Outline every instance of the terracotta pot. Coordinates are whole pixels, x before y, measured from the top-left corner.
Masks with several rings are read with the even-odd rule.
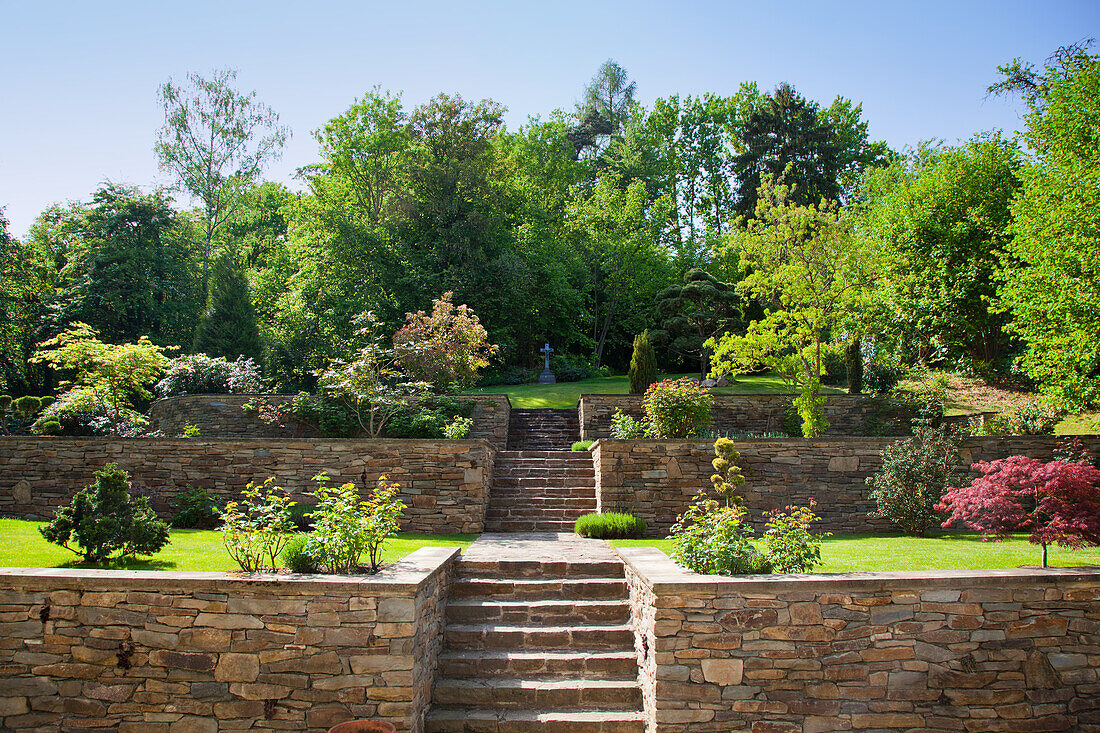
[[[353,720],[344,722],[330,728],[328,733],[396,733],[396,728],[390,723],[382,721],[360,720]]]

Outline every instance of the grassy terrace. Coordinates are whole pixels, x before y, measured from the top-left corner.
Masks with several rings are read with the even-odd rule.
[[[624,375],[547,385],[535,384],[511,385],[500,385],[472,390],[470,394],[507,394],[514,408],[568,408],[576,406],[581,394],[626,394],[630,392],[628,378]],[[711,390],[717,394],[792,394],[792,389],[782,378],[774,374],[743,376],[733,385]],[[685,376],[699,376],[696,374],[661,375],[661,378],[679,378]],[[824,393],[840,393],[844,390],[824,386]]]
[[[128,569],[182,571],[236,571],[240,569],[223,548],[220,531],[172,529],[170,537],[170,545],[151,558],[132,558],[109,566],[114,569]],[[75,554],[65,549],[49,543],[39,533],[37,528],[43,523],[14,519],[0,519],[0,567],[101,567],[83,565]],[[430,546],[468,546],[477,535],[454,534],[442,535],[403,533],[386,543],[384,550],[384,562],[393,562],[421,547]]]
[[[968,533],[951,533],[935,537],[916,538],[903,535],[837,535],[825,539],[822,544],[822,565],[813,571],[825,573],[965,569],[1006,569],[1041,565],[1041,548],[1028,542],[1024,535],[1000,542],[983,541],[980,536]],[[1054,546],[1049,549],[1048,564],[1052,566],[1100,566],[1100,548],[1069,550]],[[672,548],[670,540],[613,540],[615,546],[653,546],[667,552]]]

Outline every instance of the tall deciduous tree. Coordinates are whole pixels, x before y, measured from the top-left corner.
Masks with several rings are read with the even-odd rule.
[[[159,88],[159,96],[164,108],[165,122],[159,133],[155,148],[161,169],[173,174],[180,188],[201,202],[205,228],[203,251],[202,288],[206,294],[212,242],[216,231],[235,213],[243,191],[254,184],[266,163],[279,156],[289,134],[288,128],[278,125],[278,116],[271,108],[257,102],[255,92],[242,94],[231,87],[237,72],[231,69],[214,70],[210,79],[189,72],[186,86],[177,85],[170,80]]]
[[[45,278],[46,265],[41,254],[31,246],[10,235],[4,210],[0,207],[0,389],[17,394],[28,391],[30,385],[26,359],[34,349],[34,336],[42,316],[43,300],[48,292],[48,284]]]
[[[1001,275],[1000,305],[1012,314],[1010,329],[1026,343],[1023,365],[1047,394],[1068,408],[1100,404],[1100,253],[1100,57],[1077,47],[1059,51],[1041,72],[1017,62],[1001,69],[1006,79],[993,90],[1017,90],[1023,94],[1028,110],[1023,138],[1031,154],[1020,172],[1022,187],[1012,206],[1012,239]]]
[[[611,58],[602,64],[593,78],[585,88],[582,114],[595,113],[610,124],[610,135],[614,136],[620,134],[630,114],[637,87],[636,82],[631,80],[626,70]]]

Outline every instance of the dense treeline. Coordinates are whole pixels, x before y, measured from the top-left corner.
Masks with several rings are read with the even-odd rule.
[[[1078,379],[1058,394],[1079,404],[1096,401],[1100,355],[1078,344],[1072,354],[1053,355],[1050,316],[1027,288],[1046,288],[1072,321],[1073,296],[1097,303],[1095,261],[1085,258],[1071,292],[1057,286],[1066,259],[1047,255],[1037,243],[1045,237],[1094,253],[1098,239],[1095,220],[1066,188],[1096,204],[1097,58],[1076,46],[1038,70],[1015,63],[994,91],[1021,93],[1030,129],[1020,141],[993,130],[954,146],[933,140],[901,154],[870,138],[860,105],[840,96],[826,106],[807,99],[786,83],[767,93],[746,82],[733,95],[671,96],[644,107],[635,100],[635,85],[614,61],[601,66],[574,111],[556,111],[509,131],[499,102],[443,94],[410,109],[399,96],[375,87],[315,132],[320,158],[299,171],[301,193],[259,179],[260,168],[286,140],[273,112],[231,89],[232,72],[189,78],[195,88],[231,102],[247,119],[225,143],[231,149],[255,139],[254,153],[222,176],[188,177],[186,165],[202,156],[184,149],[179,129],[202,121],[172,111],[185,92],[169,83],[161,89],[167,119],[157,147],[162,163],[203,206],[183,211],[168,193],[106,183],[85,201],[49,207],[22,241],[11,237],[0,220],[3,286],[0,290],[0,379],[11,394],[45,392],[53,376],[26,361],[36,345],[77,321],[91,325],[105,341],[121,342],[147,335],[156,343],[227,356],[258,356],[270,386],[289,390],[314,388],[316,373],[353,338],[355,315],[372,310],[390,334],[446,291],[475,310],[499,350],[491,372],[502,378],[515,368],[535,366],[543,341],[554,345],[559,367],[625,369],[636,333],[652,328],[661,366],[695,370],[708,361],[704,340],[763,318],[769,306],[735,286],[749,274],[740,253],[759,213],[761,183],[781,184],[786,206],[840,205],[841,232],[868,242],[877,262],[869,296],[829,334],[837,344],[861,335],[866,358],[944,363],[987,374],[1012,372],[1016,356],[1043,384]]]

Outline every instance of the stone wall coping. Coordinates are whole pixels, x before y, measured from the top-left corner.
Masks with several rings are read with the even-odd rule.
[[[754,438],[733,438],[733,443],[740,445],[797,444],[809,445],[832,444],[873,444],[901,440],[906,436],[821,436],[816,438],[796,437]],[[654,439],[648,438],[627,440],[610,438],[598,438],[591,448],[604,444],[617,445],[632,445],[636,444],[649,445],[702,446],[713,448],[714,440],[701,438],[697,439]],[[968,436],[963,439],[964,444],[971,441],[987,443],[997,441],[1009,442],[1015,440],[1048,439],[1053,440],[1064,436],[1045,435],[1041,436],[1031,435],[992,435],[990,436]],[[1070,437],[1100,440],[1100,434],[1081,434]]]
[[[712,595],[742,594],[756,592],[796,592],[800,591],[831,592],[872,591],[894,588],[910,589],[917,585],[925,587],[973,588],[1002,586],[1007,581],[1028,581],[1035,586],[1086,582],[1094,584],[1100,582],[1100,567],[924,571],[738,576],[701,575],[676,565],[668,555],[655,547],[614,547],[614,551],[638,576],[643,583],[659,595],[703,594]]]
[[[178,572],[168,571],[1,567],[0,572],[0,586],[25,590],[80,589],[94,590],[115,589],[156,591],[170,585],[173,590],[220,590],[228,592],[251,591],[268,592],[274,595],[339,593],[344,594],[414,594],[456,559],[461,549],[457,547],[422,547],[384,568],[377,575],[306,575],[265,573],[251,574],[224,572]]]
[[[737,394],[711,394],[715,399],[736,399],[740,400],[764,397],[796,397],[799,393],[794,392],[777,392],[773,393]],[[581,393],[580,399],[599,397],[629,398],[641,400],[644,396],[640,394],[612,393]],[[868,394],[828,393],[823,395],[829,399],[838,398],[842,399],[859,400],[876,399],[876,395]]]
[[[232,393],[228,394],[220,393],[183,393],[153,400],[150,404],[154,404],[182,399],[201,398],[292,398],[297,397],[299,393]],[[509,401],[507,395],[502,393],[468,394],[463,393],[455,395],[445,395],[463,399],[492,399],[503,398]]]

